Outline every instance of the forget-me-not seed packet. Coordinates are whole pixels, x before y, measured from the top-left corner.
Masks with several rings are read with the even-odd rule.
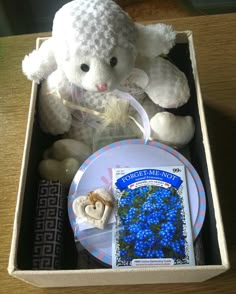
[[[113,231],[113,254],[112,267],[126,266],[139,267],[162,266],[195,265],[190,213],[187,191],[186,175],[184,166],[165,166],[167,167],[149,168],[113,168],[113,191],[116,202],[116,222]]]

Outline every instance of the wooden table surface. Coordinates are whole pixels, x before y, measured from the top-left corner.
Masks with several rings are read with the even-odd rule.
[[[8,276],[7,269],[11,238],[13,221],[23,148],[29,103],[31,84],[21,73],[21,61],[24,55],[34,48],[37,35],[29,35],[0,38],[0,152],[1,156],[0,173],[0,187],[1,191],[0,212],[0,293],[116,293],[214,293],[236,293],[236,235],[235,231],[236,225],[235,200],[236,196],[233,187],[235,180],[235,154],[236,150],[235,139],[236,97],[236,14],[229,14],[225,15],[219,15],[183,18],[163,21],[168,24],[172,24],[176,30],[193,30],[201,87],[205,106],[207,122],[217,183],[231,264],[231,268],[228,272],[203,283],[181,284],[118,286],[91,287],[60,289],[44,289],[36,288],[12,277]]]

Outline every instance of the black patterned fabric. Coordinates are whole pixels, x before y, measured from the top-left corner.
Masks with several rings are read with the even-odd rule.
[[[60,269],[62,261],[63,231],[64,223],[66,215],[66,200],[65,193],[63,193],[63,187],[59,181],[55,181],[41,180],[39,184],[38,195],[35,219],[34,232],[33,262],[32,266],[34,270],[35,269]]]

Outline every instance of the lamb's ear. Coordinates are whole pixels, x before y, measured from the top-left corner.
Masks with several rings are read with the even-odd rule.
[[[162,54],[167,54],[172,47],[174,46],[175,42],[176,32],[171,28],[173,27],[163,24],[156,24],[146,25],[136,24],[137,31],[138,35],[137,40],[137,50],[140,55],[150,57],[154,57],[158,56]]]
[[[53,51],[53,49],[52,42],[53,44],[52,38],[49,38],[49,39],[43,42],[43,43],[38,50],[34,50],[30,54],[25,56],[22,62],[22,68],[23,72],[27,77],[30,80],[32,80],[38,83],[43,79],[44,79],[51,73],[55,70],[57,66],[56,63]]]

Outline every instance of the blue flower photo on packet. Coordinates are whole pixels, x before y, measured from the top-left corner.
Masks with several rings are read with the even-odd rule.
[[[139,267],[162,266],[195,265],[194,258],[191,225],[184,166],[139,169],[129,168],[121,168],[113,170],[113,189],[114,195],[117,201],[116,214],[116,223],[113,236],[113,267],[128,266]]]

